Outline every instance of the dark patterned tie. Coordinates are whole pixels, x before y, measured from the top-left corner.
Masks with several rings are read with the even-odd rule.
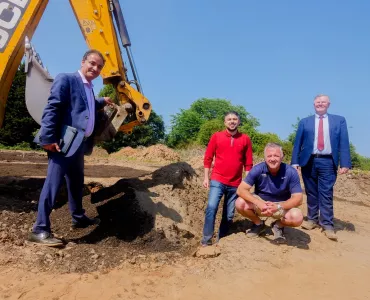
[[[319,151],[322,151],[324,148],[324,141],[323,124],[323,116],[320,116],[319,119],[318,136],[318,140],[317,147]]]

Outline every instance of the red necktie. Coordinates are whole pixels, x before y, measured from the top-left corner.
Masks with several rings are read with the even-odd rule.
[[[323,125],[323,116],[320,116],[319,119],[318,135],[318,139],[317,148],[320,152],[321,151],[324,149],[324,142]]]

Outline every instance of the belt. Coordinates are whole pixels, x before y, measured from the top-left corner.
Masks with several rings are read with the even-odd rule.
[[[330,154],[312,154],[311,157],[316,158],[332,158],[332,155]]]

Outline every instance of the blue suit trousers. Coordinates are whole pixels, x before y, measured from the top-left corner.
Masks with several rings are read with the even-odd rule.
[[[302,167],[302,176],[307,194],[308,220],[310,220],[320,224],[325,230],[330,229],[334,229],[333,220],[334,215],[333,208],[333,188],[337,178],[337,172],[335,164],[332,158],[317,158],[311,157],[306,166]]]
[[[69,207],[71,212],[73,221],[82,222],[86,218],[84,210],[82,206],[82,198],[84,179],[84,150],[85,142],[83,142],[75,153],[71,157],[66,157],[59,153],[55,152],[48,152],[48,165],[47,176],[39,199],[38,208],[38,213],[36,221],[33,228],[33,232],[37,233],[46,232],[51,232],[50,215],[55,203],[57,195],[65,177],[66,181],[68,193]]]

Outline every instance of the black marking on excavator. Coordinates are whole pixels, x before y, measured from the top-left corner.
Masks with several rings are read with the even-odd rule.
[[[23,17],[28,7],[30,0],[0,0],[0,53],[3,53],[12,37],[19,24],[20,21]]]

